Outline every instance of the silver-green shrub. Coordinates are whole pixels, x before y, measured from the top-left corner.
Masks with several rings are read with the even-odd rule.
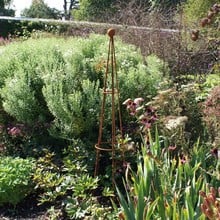
[[[2,103],[5,111],[9,114],[17,119],[18,121],[30,124],[38,121],[42,122],[46,120],[46,118],[50,116],[50,112],[47,108],[42,92],[43,82],[42,77],[44,68],[48,68],[47,66],[49,62],[51,63],[58,59],[48,60],[51,56],[53,59],[56,54],[52,46],[48,46],[45,41],[40,47],[39,42],[35,41],[11,44],[4,48],[4,50],[1,54],[0,77],[0,84]]]
[[[99,118],[101,94],[101,89],[103,86],[103,76],[105,72],[108,49],[108,36],[92,35],[88,38],[76,38],[60,39],[54,38],[33,40],[33,38],[24,42],[10,44],[1,51],[0,68],[0,88],[2,103],[5,111],[19,121],[31,124],[38,122],[52,122],[53,126],[51,130],[54,134],[64,136],[70,138],[90,136],[97,136],[97,131]],[[146,58],[142,56],[140,51],[133,46],[123,43],[120,39],[116,39],[115,42],[117,66],[117,70],[119,75],[120,96],[121,102],[129,97],[134,98],[140,95],[144,97],[155,95],[160,82],[164,79],[164,66],[161,60],[152,55]]]

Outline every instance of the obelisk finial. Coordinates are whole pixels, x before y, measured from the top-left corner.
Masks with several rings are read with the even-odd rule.
[[[114,38],[113,37],[115,34],[115,29],[114,28],[110,28],[109,30],[108,28],[107,34],[108,34],[110,38]]]

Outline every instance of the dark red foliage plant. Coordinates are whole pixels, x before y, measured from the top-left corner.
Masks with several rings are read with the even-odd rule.
[[[216,148],[218,146],[220,146],[220,86],[217,86],[212,89],[212,90],[204,103],[204,107],[203,112],[204,116],[203,117],[204,121],[206,124],[208,132],[210,136],[210,141],[211,141],[215,144]]]

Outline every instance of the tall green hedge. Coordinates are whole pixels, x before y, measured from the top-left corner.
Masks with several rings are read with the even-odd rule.
[[[24,36],[28,37],[30,36],[32,32],[37,31],[45,31],[45,32],[62,34],[66,33],[69,28],[70,28],[71,24],[57,22],[55,21],[45,22],[47,21],[40,21],[16,20],[4,20],[0,19],[0,36],[3,37],[9,37],[7,36],[14,37]]]

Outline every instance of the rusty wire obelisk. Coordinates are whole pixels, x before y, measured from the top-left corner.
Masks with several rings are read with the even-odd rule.
[[[102,102],[100,116],[98,143],[95,145],[96,151],[95,177],[98,173],[100,160],[100,155],[102,151],[111,153],[112,167],[112,179],[114,183],[115,168],[116,170],[115,158],[117,142],[116,137],[119,134],[123,138],[122,129],[122,123],[120,107],[119,98],[119,92],[118,77],[116,69],[116,60],[115,55],[114,40],[115,30],[111,28],[107,33],[110,38],[109,42],[109,46],[108,55],[105,74],[104,78],[104,82]],[[112,122],[111,131],[111,141],[103,141],[104,137],[103,136],[103,132],[105,116],[105,112],[107,111],[106,106],[106,100],[107,96],[111,98],[111,106],[109,110],[111,111],[111,118]],[[119,125],[120,126],[116,127],[116,111],[118,114],[118,119]],[[116,108],[116,103],[117,105],[117,111]]]

